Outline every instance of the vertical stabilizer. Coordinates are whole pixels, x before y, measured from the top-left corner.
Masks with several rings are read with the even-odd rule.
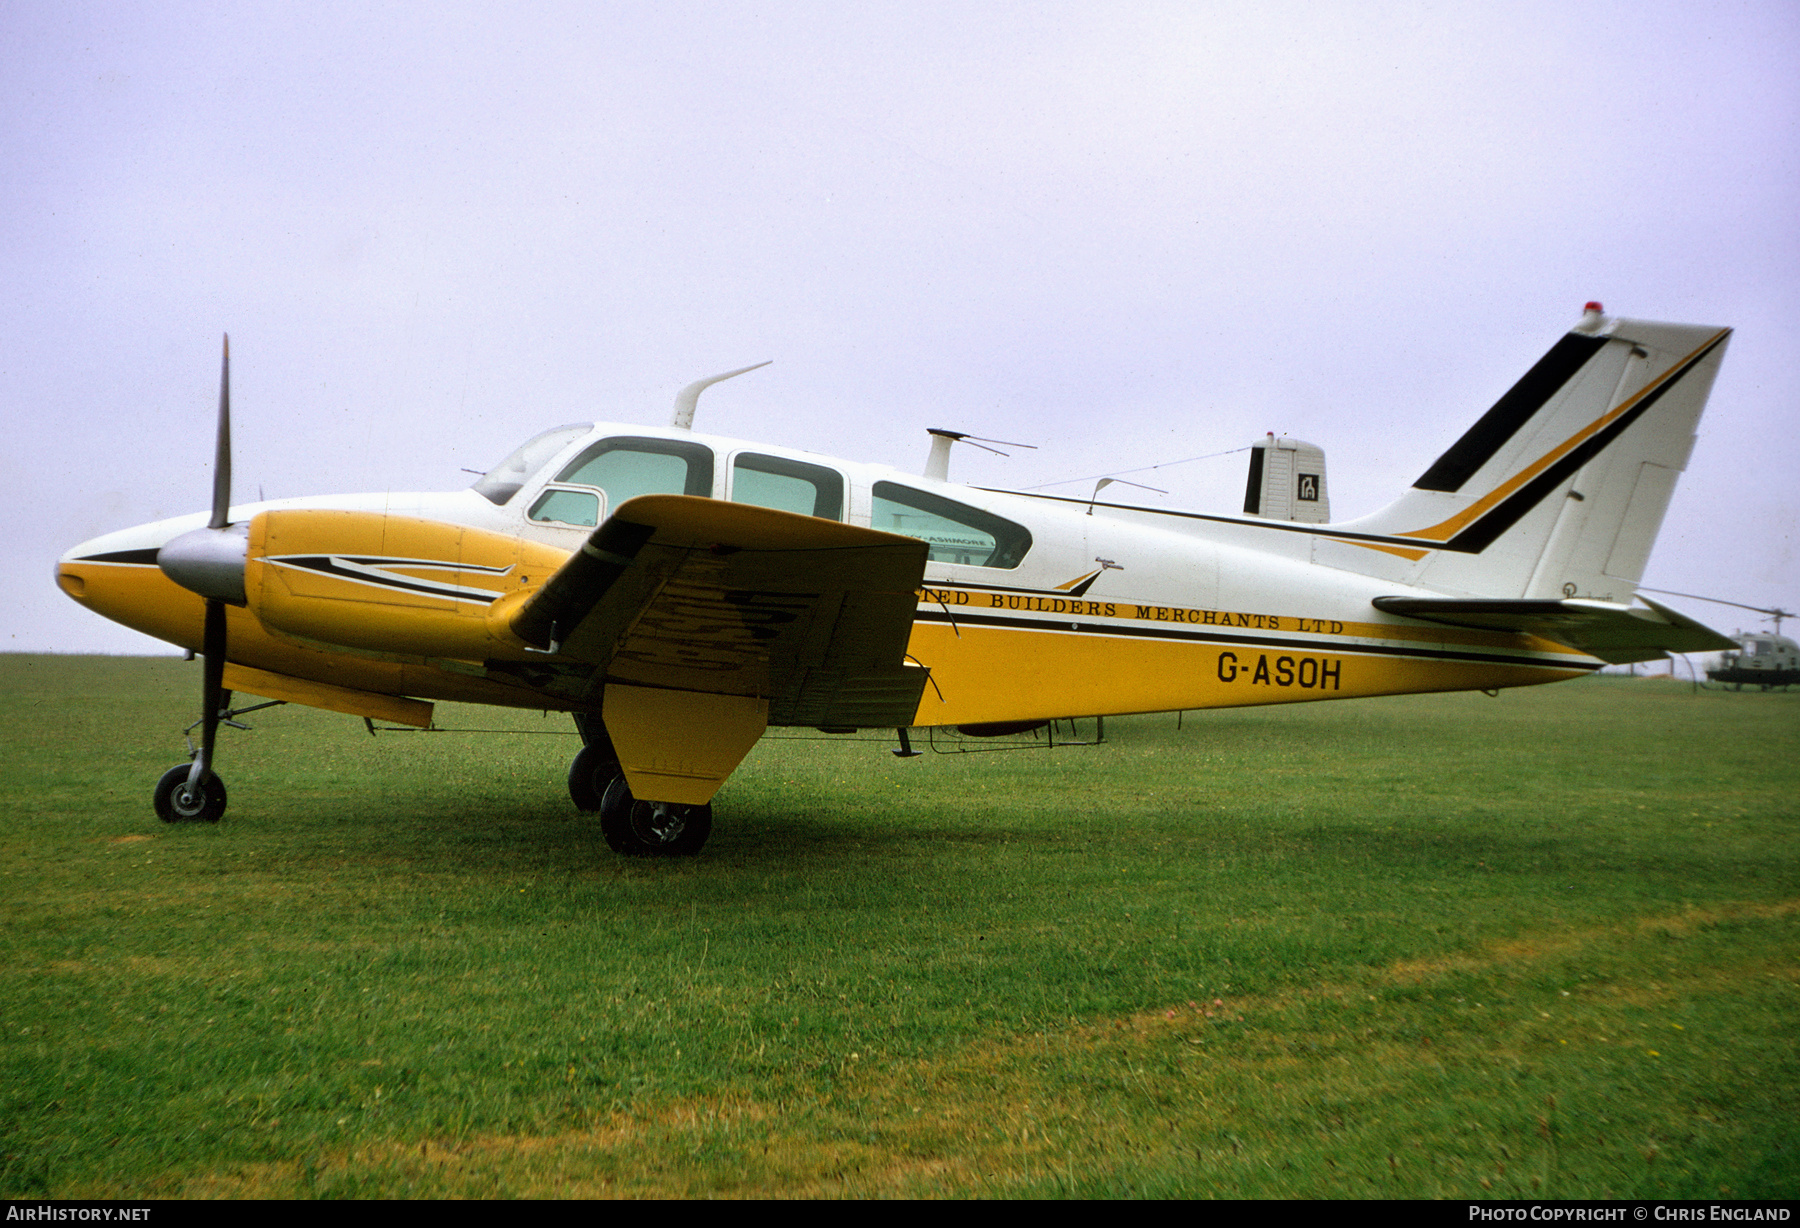
[[[1730,329],[1605,318],[1593,303],[1581,324],[1563,338],[1394,503],[1372,516],[1332,527],[1345,535],[1320,544],[1319,561],[1446,591],[1509,598],[1590,598],[1629,602],[1643,572],[1726,347]],[[1412,561],[1404,577],[1394,574],[1398,558]]]

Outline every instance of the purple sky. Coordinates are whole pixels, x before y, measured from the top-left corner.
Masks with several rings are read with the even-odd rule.
[[[1337,518],[1373,511],[1398,493],[1598,298],[1613,313],[1738,328],[1645,584],[1800,610],[1795,541],[1800,522],[1800,9],[1791,4],[1161,5],[1109,4],[399,5],[4,4],[0,13],[0,387],[13,479],[0,556],[11,592],[0,650],[155,651],[161,646],[82,611],[53,588],[53,558],[93,534],[206,505],[220,332],[233,334],[237,497],[453,488],[543,427],[583,419],[665,424],[673,392],[693,378],[772,357],[775,365],[707,393],[697,428],[918,469],[931,425],[1039,445],[1008,460],[959,451],[953,478],[1018,487],[1237,448],[1274,429],[1324,446]],[[1236,510],[1245,459],[1240,455],[1159,471],[1170,505]],[[1676,601],[1719,629],[1754,626],[1754,614]]]

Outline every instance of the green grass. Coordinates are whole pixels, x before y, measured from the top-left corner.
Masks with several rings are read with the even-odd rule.
[[[875,742],[764,741],[718,799],[716,834],[698,860],[667,863],[618,860],[564,795],[567,718],[440,707],[443,724],[517,728],[521,736],[366,733],[354,718],[281,707],[221,736],[232,809],[218,827],[162,827],[149,812],[150,788],[180,753],[199,669],[173,660],[0,657],[5,822],[0,823],[0,1197],[744,1195],[1794,1197],[1800,1193],[1800,813],[1800,695],[1703,692],[1665,683],[1599,680],[1500,695],[1416,697],[1112,721],[1104,747],[895,760]]]

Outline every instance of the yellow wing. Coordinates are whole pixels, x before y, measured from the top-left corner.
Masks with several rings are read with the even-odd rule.
[[[907,725],[913,721],[928,672],[904,661],[928,547],[917,540],[759,507],[684,496],[658,496],[628,500],[541,588],[499,604],[489,619],[504,619],[510,635],[545,652],[551,667],[589,703],[597,703],[633,795],[668,802],[705,804],[770,724],[848,727]]]
[[[760,507],[688,496],[654,495],[627,501],[542,587],[504,603],[489,616],[505,619],[508,631],[560,666],[593,666],[584,691],[594,700],[605,683],[767,699],[770,725],[878,727],[909,724],[916,711],[927,671],[903,663],[928,547],[915,539]]]

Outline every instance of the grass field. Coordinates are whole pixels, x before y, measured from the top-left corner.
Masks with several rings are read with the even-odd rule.
[[[232,810],[218,827],[162,827],[148,802],[196,702],[198,667],[171,660],[0,656],[4,926],[0,947],[0,1197],[529,1196],[858,1196],[1789,1197],[1800,1186],[1800,695],[1704,692],[1669,683],[1599,679],[1534,690],[1201,713],[1110,721],[1103,747],[894,760],[877,742],[764,741],[720,796],[715,837],[697,860],[667,863],[618,860],[565,796],[568,718],[440,707],[441,724],[519,729],[520,735],[366,733],[354,718],[281,707],[221,736]]]

